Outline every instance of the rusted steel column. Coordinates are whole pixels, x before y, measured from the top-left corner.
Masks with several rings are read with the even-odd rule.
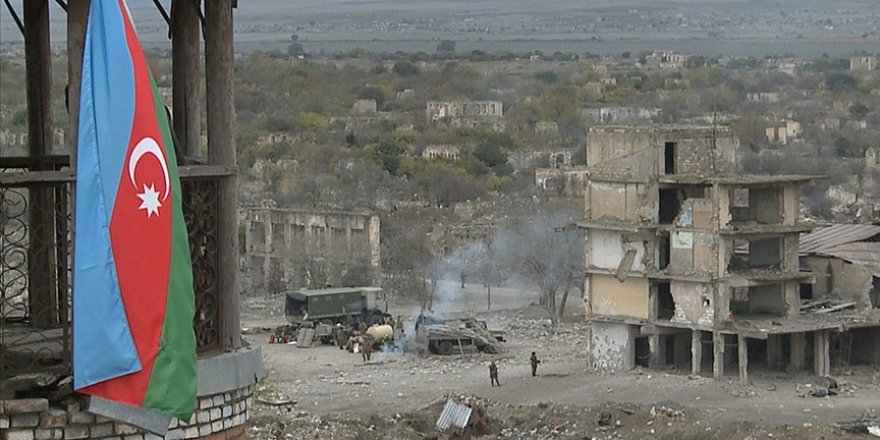
[[[31,171],[45,170],[45,157],[51,153],[53,134],[51,111],[51,55],[49,35],[49,11],[48,0],[33,0],[24,2],[23,12],[25,27],[24,37],[25,41],[26,79],[29,166]],[[54,196],[52,188],[42,187],[30,187],[28,191],[30,211],[30,220],[28,260],[29,313],[35,327],[47,327],[59,324],[57,277],[57,261],[55,257],[55,238]]]
[[[234,96],[233,8],[234,0],[210,0],[205,3],[205,38],[208,156],[209,164],[236,167]],[[219,259],[217,271],[220,294],[220,313],[221,339],[225,348],[234,349],[241,347],[240,335],[237,255],[238,251],[238,216],[237,175],[223,178],[220,183],[218,242]]]
[[[199,89],[200,79],[200,29],[199,10],[200,0],[180,0],[172,2],[171,17],[173,73],[173,97],[172,101],[174,129],[180,144],[177,148],[187,156],[201,156],[201,122]]]

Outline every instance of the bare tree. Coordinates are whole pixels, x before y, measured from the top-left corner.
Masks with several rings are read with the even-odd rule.
[[[577,285],[583,278],[583,234],[575,228],[565,227],[571,222],[569,217],[560,215],[550,216],[544,215],[511,226],[499,232],[493,242],[494,254],[500,257],[506,267],[530,282],[540,289],[540,302],[546,309],[554,326],[559,322],[564,312],[569,290]],[[557,301],[558,292],[562,292],[562,299]]]

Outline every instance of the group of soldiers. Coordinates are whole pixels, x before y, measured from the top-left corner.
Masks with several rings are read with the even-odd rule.
[[[360,352],[364,362],[370,361],[372,354],[383,341],[376,341],[367,331],[368,327],[364,322],[360,322],[355,330],[351,331],[341,324],[337,324],[334,333],[334,340],[339,349],[344,349],[351,353]],[[395,330],[395,335],[402,332],[402,326],[401,324],[398,332],[398,325],[403,323],[399,316],[397,320],[389,316],[383,320],[380,324],[389,325]]]
[[[499,386],[500,388],[500,383],[498,377],[498,368],[497,364],[492,360],[489,365],[489,370],[490,382],[492,387]],[[537,368],[541,361],[537,358],[536,352],[532,352],[529,360],[531,368],[531,374],[533,377],[537,375]]]

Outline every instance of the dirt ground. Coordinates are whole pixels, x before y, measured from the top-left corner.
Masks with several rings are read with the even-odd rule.
[[[265,375],[251,422],[252,438],[354,438],[431,438],[435,433],[433,426],[447,397],[472,401],[486,409],[491,422],[491,438],[752,439],[781,438],[802,439],[868,438],[843,432],[835,423],[880,416],[880,371],[864,366],[834,371],[842,391],[836,396],[818,398],[805,395],[818,378],[805,374],[793,376],[775,372],[750,371],[750,383],[744,386],[733,374],[718,382],[709,377],[692,377],[686,371],[638,369],[617,374],[596,374],[586,368],[586,330],[577,299],[572,300],[565,321],[553,329],[541,308],[528,305],[521,292],[493,289],[494,310],[503,305],[503,310],[486,311],[485,290],[478,285],[460,289],[448,312],[470,312],[508,333],[503,352],[495,355],[470,352],[445,356],[421,354],[414,350],[401,353],[380,353],[364,364],[361,357],[329,345],[302,349],[292,344],[268,344],[267,333],[246,334],[249,343],[262,345]],[[242,326],[252,328],[282,323],[280,298],[266,301],[248,301]],[[487,364],[493,360],[498,364],[501,387],[490,387]],[[537,377],[531,377],[528,359],[533,350],[542,360]],[[404,304],[391,312],[411,316],[419,310],[414,304]],[[611,426],[599,426],[602,413]]]

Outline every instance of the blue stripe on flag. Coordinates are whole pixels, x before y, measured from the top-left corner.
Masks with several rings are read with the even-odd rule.
[[[134,78],[130,52],[127,47],[121,13],[116,1],[92,2],[85,42],[78,133],[75,228],[73,313],[74,385],[76,389],[142,370],[125,312],[111,248],[109,225],[127,151],[134,112]]]

